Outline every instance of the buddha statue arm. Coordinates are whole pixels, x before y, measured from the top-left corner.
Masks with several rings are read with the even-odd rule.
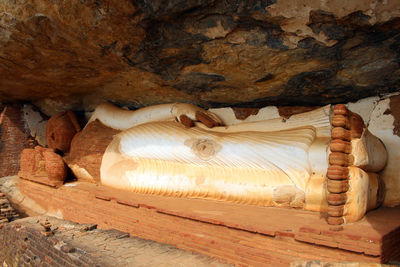
[[[135,110],[125,110],[108,103],[104,103],[97,107],[88,122],[88,124],[98,119],[104,125],[117,130],[125,130],[138,125],[145,123],[157,121],[176,120],[188,127],[193,125],[193,121],[199,121],[208,127],[213,127],[222,124],[222,121],[213,113],[200,108],[192,104],[180,103],[163,104],[146,107]]]

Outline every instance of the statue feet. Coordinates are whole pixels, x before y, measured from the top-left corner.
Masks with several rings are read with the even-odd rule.
[[[339,225],[348,222],[353,222],[361,219],[368,210],[376,208],[382,203],[384,192],[384,186],[376,173],[384,168],[387,160],[387,152],[382,142],[368,131],[361,117],[357,114],[350,111],[343,105],[336,105],[334,108],[334,114],[331,121],[332,127],[329,161],[330,166],[327,171],[328,209],[328,223],[334,225]]]

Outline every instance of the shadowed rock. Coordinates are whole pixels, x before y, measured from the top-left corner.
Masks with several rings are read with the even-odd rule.
[[[26,100],[35,101],[41,109],[51,104],[60,103],[71,108],[84,106],[87,110],[106,100],[134,107],[170,102],[188,102],[209,107],[233,106],[244,107],[259,107],[272,104],[287,105],[318,105],[352,101],[363,97],[400,90],[399,61],[400,32],[399,5],[392,1],[372,5],[372,0],[356,1],[344,8],[339,2],[297,1],[246,1],[242,0],[224,1],[201,0],[185,1],[130,1],[126,0],[82,1],[70,1],[8,2],[1,4],[0,25],[3,30],[0,36],[0,98],[5,101]]]

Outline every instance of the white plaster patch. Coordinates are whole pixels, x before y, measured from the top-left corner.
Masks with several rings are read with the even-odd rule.
[[[321,10],[332,13],[336,18],[342,18],[356,11],[361,11],[366,15],[370,16],[369,23],[373,24],[385,22],[400,15],[400,7],[397,0],[387,0],[378,2],[375,0],[353,1],[339,0],[334,1],[296,0],[288,0],[284,1],[278,1],[274,4],[267,6],[266,9],[272,17],[279,16],[285,18],[282,22],[281,27],[284,31],[288,33],[287,38],[284,38],[285,45],[292,47],[296,47],[299,40],[303,39],[307,37],[312,37],[328,46],[336,44],[336,40],[330,40],[325,34],[316,34],[308,27],[310,12],[314,10]]]
[[[59,219],[63,219],[63,214],[61,210],[55,210],[57,211],[51,210],[49,210],[46,214],[49,216],[51,216]]]
[[[267,107],[261,108],[256,115],[251,115],[244,120],[240,120],[236,118],[235,114],[232,108],[224,108],[210,109],[209,111],[214,113],[220,117],[226,125],[232,125],[241,123],[246,122],[252,122],[265,120],[281,118],[280,117],[278,110],[279,109],[275,106],[269,106]]]
[[[360,115],[364,121],[367,126],[370,120],[371,113],[372,113],[378,103],[379,99],[379,97],[375,96],[376,97],[371,97],[362,99],[356,102],[351,102],[347,104],[348,109]]]
[[[264,120],[275,119],[280,118],[279,112],[277,107],[275,106],[270,106],[260,109],[257,115],[252,115],[248,117],[245,121],[249,121],[247,122],[254,121],[259,121]]]
[[[66,183],[68,184],[64,184],[63,186],[68,187],[74,187],[78,185],[74,183]]]
[[[386,167],[380,174],[380,178],[384,181],[386,188],[386,194],[383,205],[386,206],[395,206],[400,204],[400,173],[399,169],[400,155],[400,137],[393,134],[393,127],[394,117],[390,114],[383,114],[389,109],[390,99],[385,99],[380,101],[379,101],[376,107],[373,111],[370,118],[369,129],[371,133],[372,133],[382,140],[388,152],[388,161]]]
[[[46,120],[41,116],[40,112],[34,110],[32,105],[25,104],[23,108],[23,113],[24,119],[29,129],[30,133],[31,136],[35,138],[35,139],[41,146],[45,146],[47,145],[46,138],[46,128],[47,120]]]
[[[241,120],[236,119],[234,112],[232,109],[233,108],[217,108],[215,109],[209,109],[209,111],[214,113],[215,114],[223,121],[225,125],[231,125],[236,124],[241,122]]]

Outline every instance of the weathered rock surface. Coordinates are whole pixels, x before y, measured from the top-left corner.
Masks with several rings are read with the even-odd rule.
[[[202,0],[180,1],[77,0],[63,1],[26,0],[22,1],[0,1],[0,99],[4,101],[28,100],[35,101],[43,110],[49,105],[62,110],[91,107],[105,100],[110,100],[133,107],[176,101],[190,102],[210,107],[231,106],[247,106],[258,107],[272,104],[289,105],[320,105],[331,103],[345,102],[400,89],[400,6],[397,0],[317,1],[312,0],[226,1]]]
[[[72,111],[66,111],[68,112],[61,113],[55,116],[51,117],[48,121],[46,125],[46,140],[49,148],[53,148],[63,152],[69,152],[71,142],[75,134],[80,131],[80,126],[77,119],[75,115]]]
[[[46,126],[48,118],[41,113],[35,106],[27,104],[25,104],[22,110],[25,123],[26,127],[29,131],[31,137],[35,139],[36,142],[40,145],[44,147],[47,145],[46,138]]]
[[[73,173],[78,179],[93,182],[100,183],[100,168],[103,155],[107,147],[112,140],[115,134],[119,133],[119,131],[105,126],[97,120],[95,120],[87,125],[81,132],[77,133],[72,141],[70,152],[64,159]]]
[[[53,149],[36,146],[35,149],[24,149],[21,154],[20,167],[20,171],[18,174],[19,177],[52,186],[59,186],[63,184],[63,182],[67,176],[67,170],[65,165],[61,156],[55,153]]]

